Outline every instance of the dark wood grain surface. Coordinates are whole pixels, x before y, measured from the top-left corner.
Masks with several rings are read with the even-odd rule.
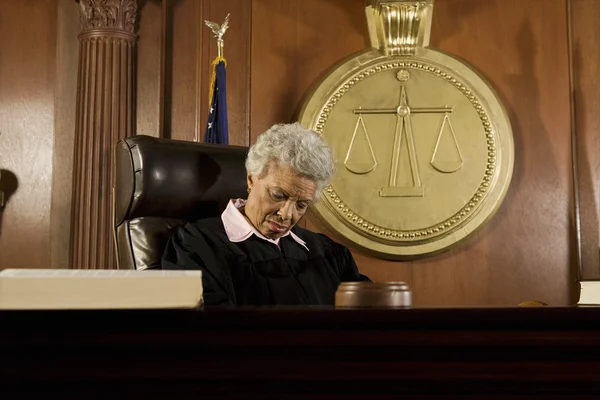
[[[4,193],[6,206],[0,211],[0,268],[48,265],[50,256],[50,227],[55,98],[56,71],[57,9],[55,1],[0,2],[0,171],[0,188]]]
[[[371,310],[337,310],[333,308],[265,308],[209,309],[202,311],[53,311],[0,312],[0,384],[0,394],[58,393],[69,398],[127,398],[134,397],[167,398],[278,398],[294,396],[302,398],[443,398],[551,398],[581,398],[600,395],[600,310],[596,308],[474,308]]]

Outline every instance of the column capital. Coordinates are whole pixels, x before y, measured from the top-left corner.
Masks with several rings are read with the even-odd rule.
[[[101,29],[113,29],[122,30],[133,33],[135,29],[138,8],[137,4],[137,0],[75,0],[80,5],[80,20],[82,31]]]

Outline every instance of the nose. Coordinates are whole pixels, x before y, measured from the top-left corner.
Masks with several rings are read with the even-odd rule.
[[[292,212],[294,204],[294,202],[290,200],[287,200],[282,206],[278,212],[279,216],[284,220],[290,220],[292,217]]]

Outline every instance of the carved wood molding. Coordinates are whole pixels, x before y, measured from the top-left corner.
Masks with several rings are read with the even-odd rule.
[[[80,6],[80,21],[82,30],[109,29],[119,29],[134,33],[138,8],[136,0],[76,0]]]

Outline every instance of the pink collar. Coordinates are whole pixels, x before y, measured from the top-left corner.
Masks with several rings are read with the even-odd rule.
[[[274,240],[268,238],[263,235],[250,224],[242,214],[239,209],[245,206],[247,200],[241,199],[231,199],[221,216],[228,239],[232,242],[241,242],[247,239],[253,234],[264,240],[279,246],[279,238]],[[292,239],[309,251],[304,241],[291,231],[288,231],[284,236],[290,235]]]

